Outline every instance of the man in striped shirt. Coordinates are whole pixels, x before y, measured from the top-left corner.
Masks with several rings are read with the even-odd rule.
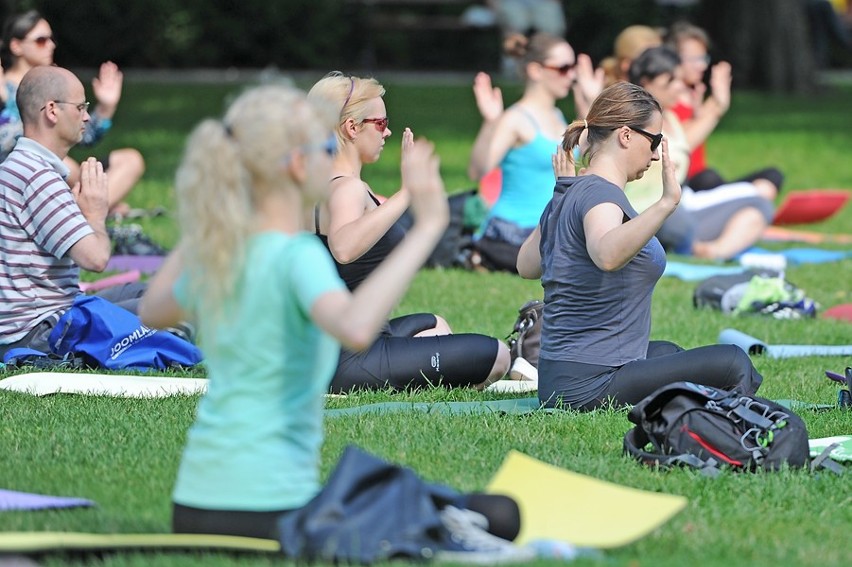
[[[62,161],[73,146],[80,141],[89,117],[84,87],[74,73],[59,67],[44,66],[31,69],[21,82],[16,96],[25,131],[13,151],[0,166],[0,356],[11,348],[24,346],[50,353],[47,339],[54,325],[79,293],[79,268],[97,272],[104,270],[110,257],[111,247],[105,224],[108,208],[107,178],[100,163],[91,157],[81,164],[81,180],[72,188],[64,181],[69,171]],[[136,296],[141,295],[142,287],[121,291]]]

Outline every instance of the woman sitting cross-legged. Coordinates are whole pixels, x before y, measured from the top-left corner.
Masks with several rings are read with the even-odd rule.
[[[763,380],[744,351],[734,345],[711,345],[688,350],[666,341],[650,341],[652,292],[666,265],[666,255],[655,234],[677,207],[682,193],[662,135],[662,111],[657,101],[643,88],[622,81],[604,90],[593,103],[586,119],[573,122],[567,129],[561,151],[553,159],[558,178],[553,198],[543,213],[540,224],[522,246],[517,265],[520,276],[533,279],[540,277],[544,291],[541,344],[538,372],[540,401],[548,406],[590,411],[610,401],[618,405],[634,404],[665,384],[684,380],[752,394]],[[639,215],[623,193],[626,183],[641,177],[659,157],[662,148],[662,196]],[[569,156],[578,144],[589,165],[576,177]]]
[[[332,165],[328,201],[317,206],[313,218],[314,228],[333,256],[339,273],[350,290],[356,290],[363,282],[406,237],[399,220],[410,204],[406,166],[413,143],[413,134],[407,128],[402,135],[402,188],[382,203],[361,176],[362,165],[377,161],[391,132],[383,99],[384,89],[376,80],[331,73],[313,86],[308,95],[310,99],[326,101],[339,110],[339,119],[335,130],[339,148]],[[445,320],[431,313],[419,313],[391,319],[374,343],[364,353],[342,349],[330,390],[337,393],[360,389],[379,389],[389,387],[399,390],[434,385],[483,388],[506,375],[511,359],[505,344],[494,338],[478,334],[453,334]]]

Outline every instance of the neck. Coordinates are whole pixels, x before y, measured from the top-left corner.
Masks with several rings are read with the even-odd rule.
[[[547,109],[555,106],[556,102],[556,98],[541,85],[537,83],[528,83],[520,102],[526,106]]]
[[[291,186],[286,189],[268,187],[258,187],[257,194],[261,195],[255,203],[255,218],[254,222],[255,232],[265,232],[269,231],[293,234],[304,229],[304,221],[305,215],[304,210],[305,204],[297,188]]]
[[[628,181],[627,173],[619,166],[619,162],[611,156],[604,154],[598,154],[586,170],[585,174],[591,174],[596,175],[616,185],[624,190],[625,186]]]
[[[72,146],[69,146],[61,141],[48,136],[44,136],[41,131],[34,131],[25,129],[23,135],[28,138],[38,143],[46,148],[60,158],[64,160],[67,156]]]
[[[20,59],[10,68],[4,74],[4,80],[16,86],[18,86],[24,75],[33,67],[21,59]]]
[[[331,173],[332,177],[343,176],[360,178],[361,170],[363,165],[355,147],[353,143],[345,143],[333,160]]]

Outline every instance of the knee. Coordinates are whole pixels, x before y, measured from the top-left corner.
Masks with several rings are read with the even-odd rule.
[[[120,168],[136,177],[141,177],[145,170],[145,162],[141,153],[137,150],[133,148],[122,148],[124,149],[115,150],[110,153],[110,167],[116,167]]]
[[[508,373],[511,363],[511,354],[507,345],[502,341],[495,339],[497,341],[498,347],[492,371],[492,376],[496,376],[498,379],[503,377]]]
[[[434,329],[436,335],[447,335],[452,334],[452,330],[448,322],[442,317],[438,315],[435,315],[435,319],[436,321]]]

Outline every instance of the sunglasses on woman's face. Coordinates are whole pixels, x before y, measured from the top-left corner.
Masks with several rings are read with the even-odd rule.
[[[361,121],[363,123],[373,123],[378,131],[383,133],[388,126],[389,120],[386,116],[382,118],[368,118]]]
[[[27,40],[32,41],[39,47],[43,47],[46,46],[48,42],[56,43],[52,35],[47,36],[40,36],[33,38],[27,38]]]
[[[651,143],[650,148],[652,152],[656,151],[660,145],[662,141],[663,137],[663,133],[656,134],[652,134],[640,128],[633,126],[627,126],[632,130],[647,138]]]
[[[565,76],[572,70],[576,67],[576,62],[568,64],[565,64],[558,66],[542,64],[543,68],[551,70],[558,72],[561,76]]]

